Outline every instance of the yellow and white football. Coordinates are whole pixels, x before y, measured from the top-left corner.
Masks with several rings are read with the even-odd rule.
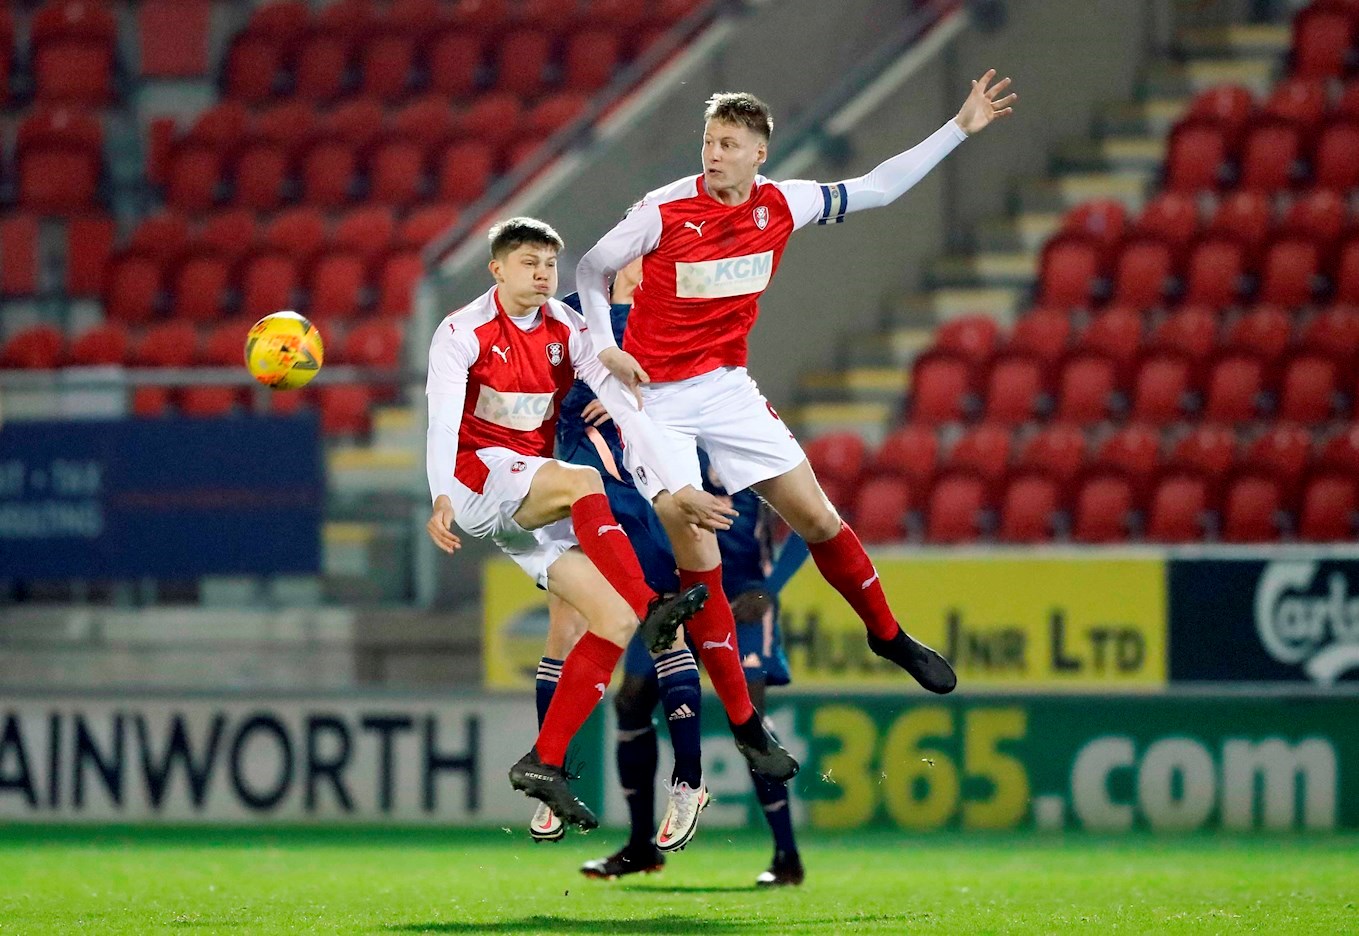
[[[281,311],[264,317],[249,329],[245,346],[245,365],[255,379],[276,390],[296,389],[306,385],[316,374],[323,364],[324,348],[320,334],[308,319],[292,311]]]

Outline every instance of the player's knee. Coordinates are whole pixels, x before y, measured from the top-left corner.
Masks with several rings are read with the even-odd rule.
[[[580,466],[571,471],[568,477],[568,488],[572,502],[591,495],[604,493],[604,487],[602,476],[595,468],[587,466]]]
[[[614,707],[619,725],[635,728],[650,722],[654,701],[647,689],[647,681],[633,676],[624,677],[618,692],[614,695]]]
[[[795,531],[810,543],[818,543],[831,539],[839,533],[842,525],[842,520],[838,513],[822,493],[818,491],[818,497],[813,501],[803,505],[796,518],[786,518]]]

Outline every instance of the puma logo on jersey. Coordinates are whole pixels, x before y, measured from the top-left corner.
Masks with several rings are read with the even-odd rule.
[[[684,227],[692,229],[697,232],[698,236],[702,237],[703,233],[702,228],[707,222],[705,221],[697,223],[697,224],[691,221],[684,222]]]
[[[625,534],[624,528],[619,524],[613,524],[611,525],[600,525],[597,531],[597,535],[602,536],[607,532],[612,531],[616,531]]]
[[[601,682],[594,685],[594,688],[598,690],[600,694],[600,700],[602,701],[605,697],[607,688],[606,684]]]
[[[871,585],[878,579],[878,575],[875,570],[873,575],[868,579],[863,582],[861,586],[861,590],[867,589]]]
[[[722,642],[710,641],[702,641],[702,649],[706,650],[711,649],[724,649],[733,650],[731,643],[732,635],[728,634]]]
[[[490,350],[501,357],[502,362],[507,363],[508,348],[502,349],[495,345],[493,345]]]

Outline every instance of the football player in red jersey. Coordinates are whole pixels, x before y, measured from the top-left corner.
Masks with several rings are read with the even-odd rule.
[[[831,184],[800,180],[775,182],[760,176],[773,126],[768,106],[749,93],[716,93],[707,104],[702,149],[703,172],[650,193],[581,260],[576,279],[595,352],[612,373],[635,391],[664,437],[666,450],[655,463],[640,448],[628,448],[627,466],[643,493],[654,502],[673,544],[683,587],[706,584],[711,600],[686,624],[731,720],[737,723],[753,711],[733,641],[734,622],[721,585],[720,554],[713,532],[695,532],[658,478],[662,463],[676,483],[701,484],[696,448],[703,447],[728,491],[753,487],[807,542],[818,570],[863,619],[871,651],[906,669],[926,690],[946,694],[956,686],[956,675],[943,656],[906,634],[888,605],[876,571],[857,538],[824,495],[801,448],[746,372],[747,338],[758,313],[757,301],[775,272],[789,236],[802,225],[842,223],[848,213],[889,204],[915,184],[964,140],[1010,114],[1017,97],[992,69],[975,81],[958,114],[918,145],[883,162],[864,176]],[[616,347],[609,325],[607,277],[638,257],[643,259],[642,283],[635,294],[623,348]]]
[[[471,536],[491,539],[542,587],[578,609],[589,628],[565,659],[557,689],[532,750],[511,769],[511,784],[548,805],[565,822],[592,829],[595,816],[572,792],[562,764],[569,741],[605,694],[612,673],[632,635],[640,630],[648,645],[659,650],[674,644],[679,627],[701,607],[708,594],[703,586],[689,586],[669,598],[659,596],[647,585],[630,541],[611,510],[598,471],[553,460],[557,404],[578,375],[593,389],[628,441],[657,465],[657,482],[667,487],[694,525],[716,530],[730,525],[729,509],[699,486],[674,485],[660,455],[664,441],[625,387],[610,375],[591,349],[582,316],[554,299],[561,238],[545,222],[514,217],[490,231],[494,288],[439,323],[429,354],[427,468],[434,509],[426,529],[435,544],[451,554],[461,547],[452,523]]]

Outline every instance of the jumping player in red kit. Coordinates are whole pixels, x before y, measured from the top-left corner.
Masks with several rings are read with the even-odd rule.
[[[905,633],[889,607],[875,569],[856,536],[825,497],[802,450],[745,370],[748,336],[758,313],[757,300],[772,278],[790,234],[807,224],[839,224],[851,212],[887,205],[913,186],[965,139],[1010,113],[1018,95],[1000,96],[1010,83],[989,71],[974,83],[959,113],[917,146],[889,159],[864,176],[832,184],[803,181],[775,182],[756,174],[765,161],[773,122],[766,104],[747,93],[716,93],[707,103],[702,149],[703,171],[650,193],[579,262],[577,282],[594,350],[608,369],[639,396],[645,411],[662,433],[666,450],[657,462],[636,446],[627,448],[627,466],[641,491],[654,502],[674,548],[682,588],[705,584],[711,598],[686,626],[732,722],[748,718],[753,710],[734,643],[732,613],[723,590],[717,539],[712,532],[694,532],[673,498],[662,496],[668,484],[701,485],[696,448],[703,447],[727,490],[755,489],[807,542],[818,570],[864,621],[871,650],[907,670],[925,689],[943,694],[956,687],[956,675],[944,657]],[[607,277],[642,256],[643,272],[622,349],[616,347],[610,326]],[[663,469],[673,476],[667,484],[659,475]]]

